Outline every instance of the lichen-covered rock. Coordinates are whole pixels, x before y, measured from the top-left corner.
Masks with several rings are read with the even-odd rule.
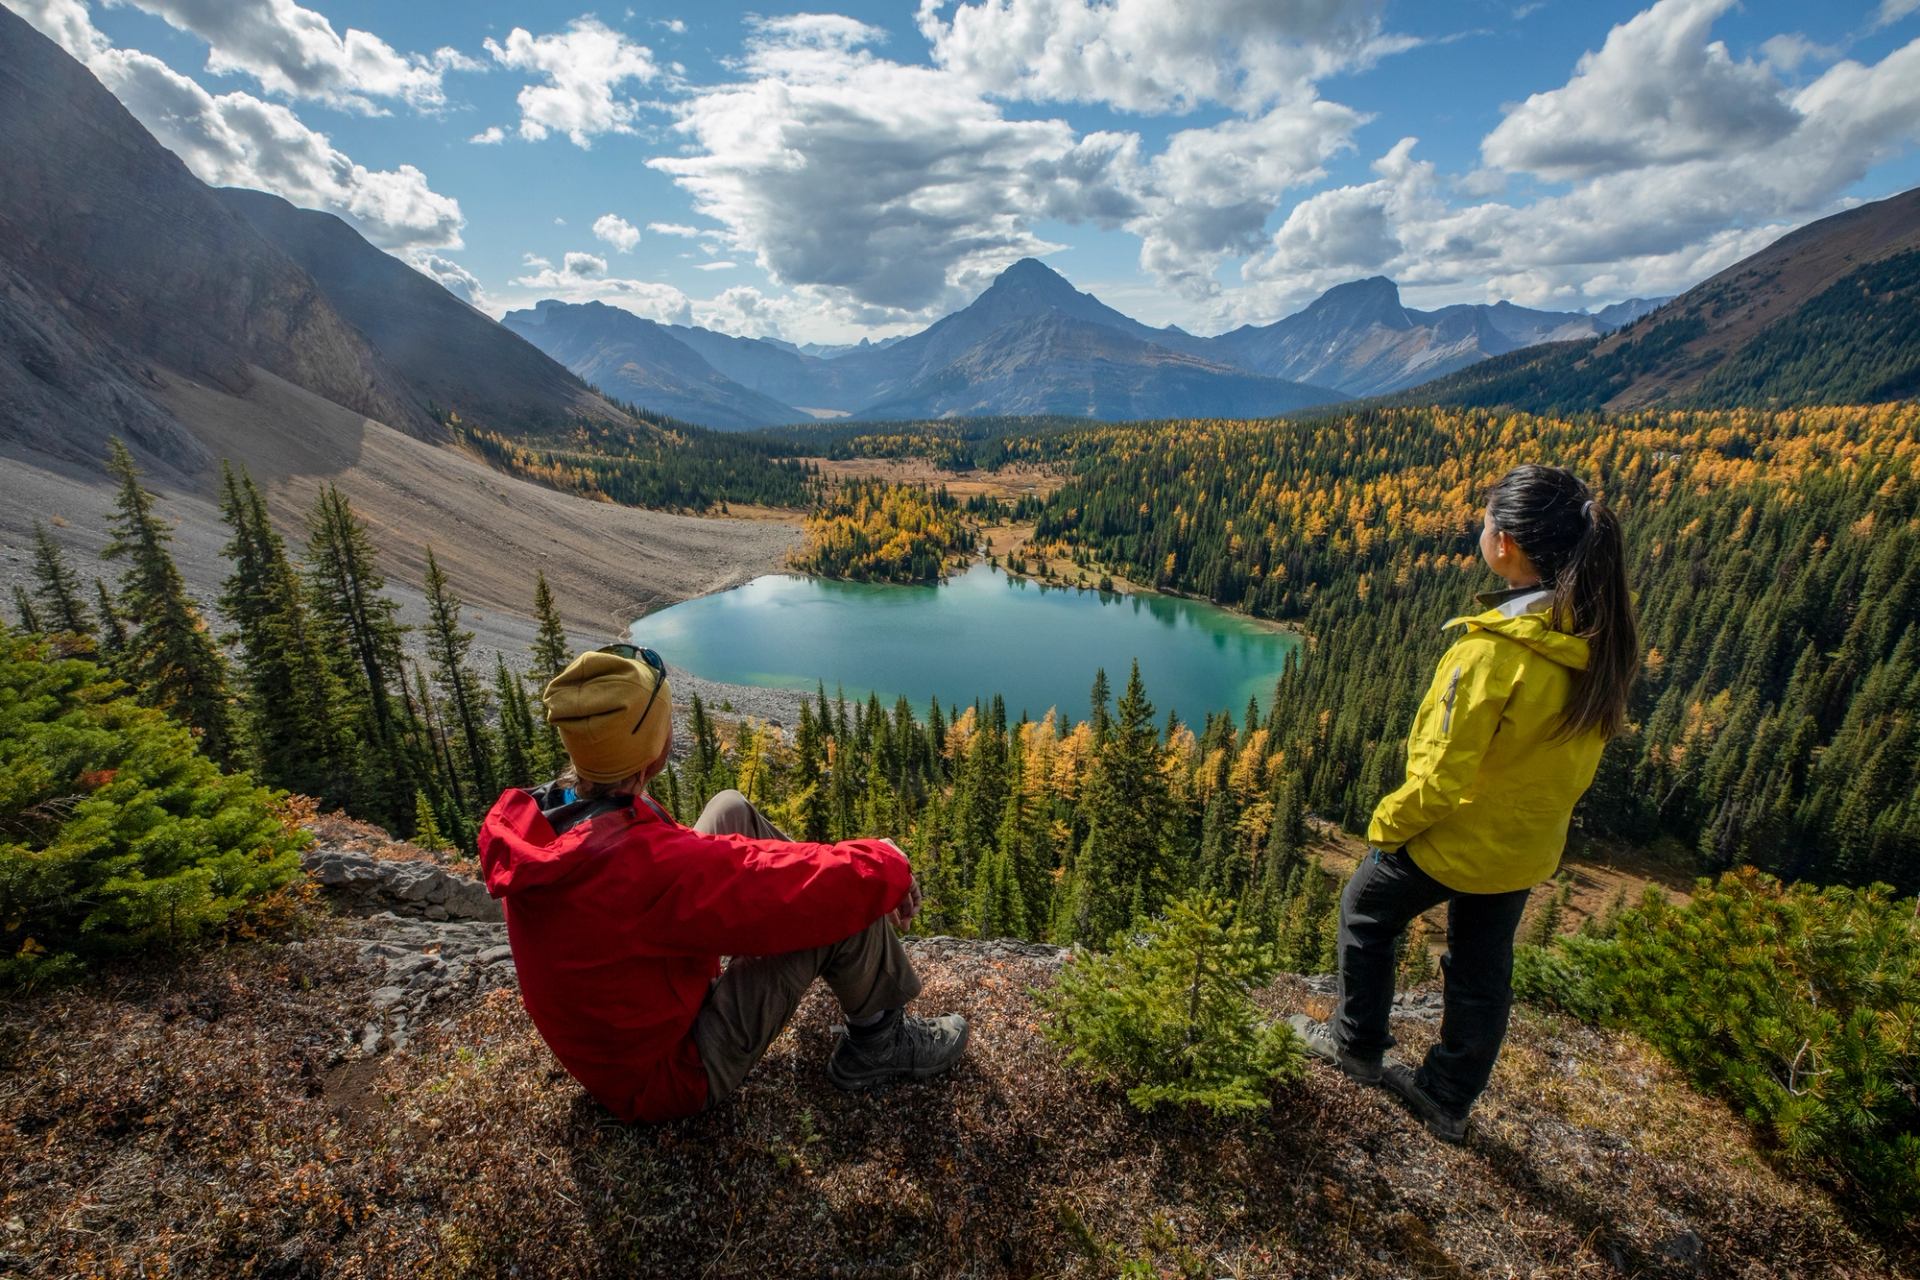
[[[303,855],[308,872],[322,886],[339,891],[362,905],[402,914],[450,920],[499,922],[504,918],[499,905],[480,882],[429,862],[374,857],[369,854],[317,844]]]

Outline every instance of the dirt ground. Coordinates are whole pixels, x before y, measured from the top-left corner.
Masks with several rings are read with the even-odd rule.
[[[974,1029],[968,1057],[951,1079],[867,1095],[842,1095],[823,1079],[837,1011],[817,988],[740,1092],[716,1110],[662,1127],[615,1124],[554,1063],[510,989],[452,1008],[400,1050],[364,1054],[341,1035],[367,1018],[376,981],[321,912],[284,935],[104,974],[88,986],[0,1002],[0,1276],[384,1277],[1364,1277],[1910,1277],[1911,1253],[1852,1220],[1830,1193],[1778,1174],[1735,1114],[1696,1093],[1643,1043],[1523,1009],[1466,1147],[1437,1143],[1384,1094],[1318,1065],[1273,1090],[1271,1110],[1229,1121],[1165,1110],[1144,1116],[1064,1060],[1033,1000],[1060,962],[990,944],[927,940],[912,947],[926,1008],[965,1013]],[[1284,977],[1258,997],[1271,1013],[1325,1010],[1324,983]],[[1417,1056],[1434,1035],[1430,1017],[1400,1018],[1401,1053]]]

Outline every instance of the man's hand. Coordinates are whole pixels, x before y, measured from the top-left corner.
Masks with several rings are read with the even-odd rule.
[[[922,892],[915,876],[910,882],[909,888],[896,907],[887,917],[896,929],[903,931],[907,930],[918,911],[922,901]]]

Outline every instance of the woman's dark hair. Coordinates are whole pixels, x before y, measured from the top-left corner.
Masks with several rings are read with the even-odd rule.
[[[1494,527],[1510,536],[1541,574],[1542,585],[1552,590],[1550,613],[1555,627],[1587,640],[1590,660],[1585,671],[1574,673],[1572,698],[1563,714],[1560,733],[1571,737],[1594,729],[1611,738],[1625,725],[1628,692],[1640,668],[1640,647],[1634,604],[1626,580],[1623,539],[1619,520],[1570,470],[1527,463],[1515,468],[1493,486],[1486,505]]]

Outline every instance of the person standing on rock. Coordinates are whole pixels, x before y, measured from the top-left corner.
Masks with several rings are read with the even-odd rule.
[[[908,860],[890,840],[859,839],[824,845],[790,840],[736,790],[716,794],[692,828],[681,825],[646,794],[646,785],[667,764],[672,740],[672,702],[664,663],[651,649],[616,644],[578,656],[543,692],[544,711],[568,751],[570,769],[552,783],[504,792],[484,820],[478,843],[488,891],[502,901],[524,1006],[549,1048],[586,1090],[622,1120],[662,1121],[711,1108],[735,1090],[788,1021],[815,978],[826,981],[846,1013],[847,1031],[828,1060],[828,1079],[847,1091],[939,1075],[962,1057],[969,1028],[958,1014],[924,1019],[903,1012],[922,987],[894,930],[909,925],[922,899]]]
[[[1640,667],[1638,628],[1626,578],[1621,523],[1569,470],[1527,464],[1511,471],[1492,488],[1479,541],[1481,556],[1507,589],[1478,597],[1487,611],[1450,622],[1467,632],[1443,657],[1410,732],[1405,780],[1373,813],[1367,836],[1374,847],[1343,890],[1338,937],[1339,1005],[1329,1024],[1297,1014],[1290,1020],[1311,1054],[1396,1093],[1442,1140],[1464,1141],[1469,1111],[1488,1083],[1509,1024],[1514,936],[1531,889],[1555,874],[1574,807],[1592,782],[1604,744],[1625,724],[1628,691]],[[1449,907],[1441,1037],[1417,1071],[1386,1057],[1396,969],[1395,942],[1415,917],[1443,903]]]

